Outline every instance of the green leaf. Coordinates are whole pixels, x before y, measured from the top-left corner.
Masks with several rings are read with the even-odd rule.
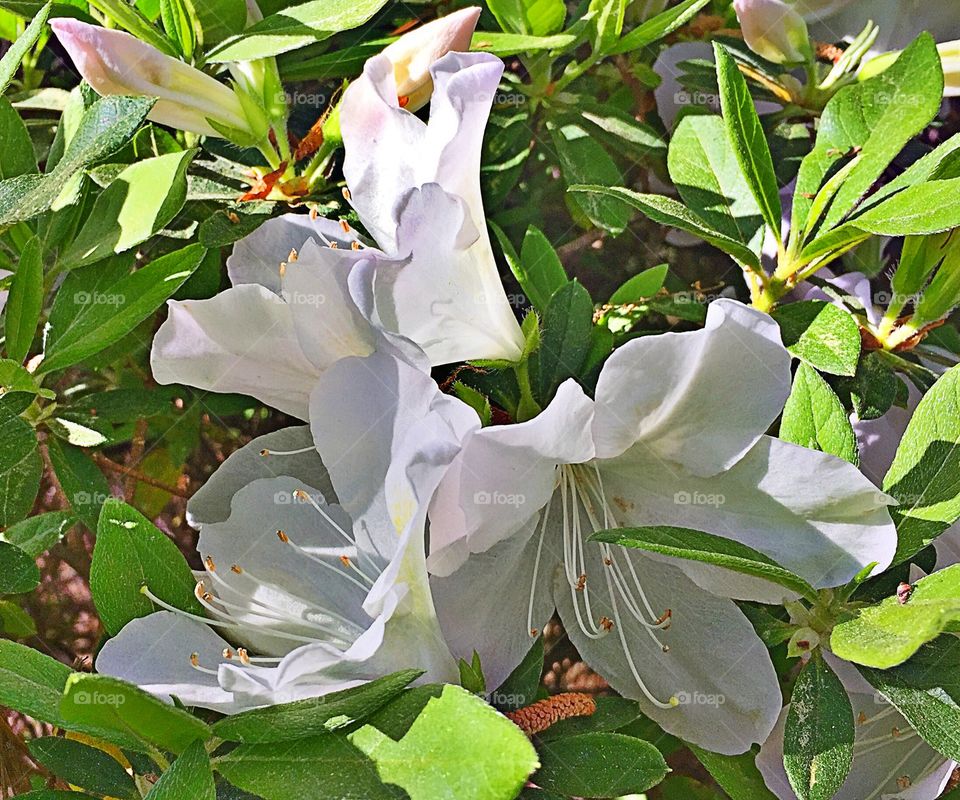
[[[181,754],[168,770],[167,769],[146,796],[145,800],[209,800],[218,800],[209,757],[202,743],[197,741]]]
[[[859,328],[854,318],[841,308],[825,301],[811,300],[787,304],[775,310],[772,315],[780,326],[784,344],[791,354],[820,371],[837,375],[852,376],[856,374],[861,345]]]
[[[107,676],[86,674],[77,672],[68,677],[60,706],[61,717],[71,725],[119,732],[125,736],[131,735],[164,751],[180,753],[195,741],[207,741],[211,736],[211,730],[205,723],[175,706],[165,703],[135,686]]]
[[[586,129],[576,124],[568,124],[552,129],[551,134],[565,181],[569,187],[589,182],[607,187],[619,187],[624,181],[619,169],[606,151]],[[615,235],[621,233],[626,227],[630,219],[629,211],[614,193],[593,193],[583,197],[574,196],[574,202],[592,224]]]
[[[802,670],[794,687],[784,729],[784,765],[791,785],[800,800],[831,800],[844,782],[852,764],[855,729],[852,707],[848,696],[840,680],[818,652],[809,661]]]
[[[243,32],[247,23],[247,8],[244,0],[197,0],[192,5],[203,34],[203,43],[208,48],[219,43],[229,37]],[[265,9],[267,4],[261,4]]]
[[[19,393],[25,393],[41,396],[52,400],[57,395],[50,390],[41,388],[33,374],[29,372],[17,362],[10,359],[0,359],[0,398],[8,394]]]
[[[529,705],[536,701],[541,683],[541,676],[544,665],[544,648],[542,636],[539,636],[522,661],[493,693],[489,699],[494,706],[501,710],[513,711]]]
[[[517,34],[545,36],[557,33],[562,29],[566,14],[566,9],[562,0],[488,0],[487,5],[503,30]]]
[[[40,581],[40,572],[33,558],[16,546],[5,542],[0,542],[0,595],[19,594],[32,591]]]
[[[206,252],[202,246],[194,244],[166,255],[116,282],[101,296],[81,292],[64,298],[64,304],[73,304],[76,309],[69,327],[59,330],[49,346],[47,356],[40,366],[40,372],[55,371],[72,365],[102,350],[125,336],[152,313],[182,285],[199,266]],[[63,292],[62,286],[57,301]]]
[[[140,591],[145,585],[158,598],[173,606],[202,616],[204,610],[194,595],[195,581],[189,566],[174,542],[135,509],[118,499],[110,498],[104,504],[100,517],[90,574],[90,587],[97,610],[107,631],[115,636],[129,621],[147,615],[156,610],[152,601]]]
[[[925,33],[906,49],[892,66],[878,76],[843,88],[828,103],[821,118],[815,147],[801,164],[794,200],[792,229],[804,230],[814,197],[838,164],[859,153],[859,162],[837,193],[821,225],[823,232],[832,228],[843,219],[877,180],[910,139],[922,131],[938,111],[942,96],[942,71],[934,41]]]
[[[668,165],[671,178],[684,202],[711,228],[759,253],[763,234],[763,217],[753,193],[745,181],[737,156],[722,119],[716,116],[690,115],[682,119],[677,126],[668,151]]]
[[[534,307],[540,310],[545,310],[552,295],[569,281],[567,274],[554,248],[545,235],[537,227],[529,226],[526,232],[521,246],[520,259],[525,277],[525,281],[521,281],[521,287],[527,292]]]
[[[940,523],[945,527],[960,518],[960,414],[960,367],[954,367],[942,376],[923,397],[913,415],[901,440],[893,462],[883,481],[883,489],[898,499],[901,505],[898,512],[910,520]]]
[[[617,528],[594,533],[589,540],[608,543],[719,566],[744,574],[760,578],[785,587],[815,601],[817,596],[816,590],[802,578],[780,566],[763,554],[746,545],[724,537],[686,528],[667,526],[648,526],[636,528]]]
[[[405,687],[423,673],[415,670],[406,670],[382,677],[358,687],[305,700],[242,712],[222,719],[213,726],[213,732],[218,738],[251,744],[295,740],[329,732],[366,718],[384,706],[401,693]]]
[[[367,719],[367,723],[396,740],[401,739],[408,731],[430,700],[440,697],[444,688],[443,684],[427,684],[406,689],[384,707],[376,711],[372,716]]]
[[[385,0],[310,0],[269,16],[247,29],[242,34],[228,39],[213,49],[207,56],[207,61],[219,63],[252,60],[272,56],[322,41],[337,33],[355,28],[365,23],[385,5]]]
[[[617,46],[611,50],[611,54],[618,54],[640,49],[663,38],[689,22],[708,4],[710,0],[683,0],[683,1],[646,21],[631,31],[622,38]]]
[[[486,695],[486,683],[479,654],[474,650],[470,663],[463,659],[459,659],[458,664],[460,684],[463,688],[475,695],[482,696]]]
[[[0,61],[0,94],[4,93],[15,75],[24,57],[35,45],[45,30],[47,20],[53,3],[46,3],[33,18],[30,24],[7,51]]]
[[[777,800],[767,787],[755,763],[756,752],[751,751],[735,756],[727,756],[707,751],[695,746],[690,746],[692,752],[729,797],[732,800]]]
[[[785,405],[778,438],[809,448],[837,456],[855,465],[859,463],[859,457],[855,432],[839,399],[827,382],[809,365],[801,363],[796,373],[791,393]]]
[[[4,144],[0,157],[0,179],[6,179],[37,172],[36,158],[29,132],[18,113],[6,98],[0,97],[0,139]]]
[[[582,192],[603,194],[621,199],[639,210],[655,222],[691,233],[730,255],[740,264],[755,270],[760,270],[760,262],[757,254],[737,240],[732,239],[713,229],[702,219],[680,202],[666,196],[638,193],[624,187],[609,187],[593,185],[578,185],[570,187],[569,192]]]
[[[642,271],[633,276],[623,283],[610,298],[608,303],[612,305],[619,305],[637,303],[644,299],[652,297],[658,293],[663,286],[669,269],[669,264],[662,264]]]
[[[154,103],[152,98],[110,96],[99,99],[85,111],[63,156],[47,175],[23,175],[0,182],[0,227],[31,219],[48,210],[72,203],[79,185],[77,172],[112,153],[127,143],[146,118]]]
[[[594,56],[600,56],[608,52],[618,41],[622,32],[627,3],[623,0],[591,0],[587,10],[587,15],[590,19],[591,41]]]
[[[896,398],[899,381],[891,367],[875,351],[866,353],[860,358],[855,375],[850,378],[840,378],[834,384],[837,392],[844,404],[852,407],[858,419],[862,421],[880,418],[891,408]]]
[[[763,219],[778,241],[781,237],[782,210],[779,195],[779,188],[768,143],[747,84],[734,58],[726,48],[718,43],[714,44],[723,120],[729,140],[748,187],[755,199]]]
[[[6,636],[13,639],[19,639],[37,635],[37,631],[35,623],[30,615],[19,606],[8,600],[0,600],[0,631]]]
[[[30,741],[27,746],[33,758],[56,775],[81,788],[94,793],[127,800],[139,800],[140,794],[133,779],[121,764],[104,751],[74,740],[52,736],[48,736]]]
[[[19,363],[25,359],[33,342],[43,305],[44,291],[44,281],[41,243],[38,237],[32,236],[22,250],[17,268],[12,280],[5,310],[5,323],[6,349],[8,357],[12,360]]]
[[[47,447],[53,468],[73,511],[84,525],[92,531],[96,531],[102,505],[110,495],[110,488],[103,474],[90,458],[80,449],[69,445],[65,445],[55,438],[47,438]]]
[[[37,494],[42,470],[42,464],[37,445],[36,435],[29,424],[0,405],[0,526],[8,526],[19,521],[30,512]]]
[[[69,247],[60,257],[60,263],[69,269],[93,263],[112,254],[123,252],[145,241],[172,221],[183,207],[187,193],[187,170],[195,154],[194,149],[139,161],[125,168],[98,197],[84,224]]]
[[[593,326],[593,303],[588,292],[578,281],[574,280],[557,290],[551,298],[544,314],[541,347],[537,355],[537,371],[536,398],[543,403],[548,402],[564,380],[577,376],[587,356],[590,346],[590,336]]]
[[[831,649],[840,658],[870,667],[885,669],[901,664],[911,656],[923,645],[947,630],[953,630],[955,621],[960,620],[960,565],[953,565],[917,581],[907,602],[902,603],[897,596],[888,597],[878,604],[857,609],[853,618],[838,622],[831,635]]]
[[[667,154],[667,145],[661,135],[652,127],[637,120],[628,113],[615,107],[591,106],[581,112],[582,117],[600,130],[601,136],[607,140],[615,150],[636,159],[661,158]]]
[[[365,726],[351,735],[350,741],[374,761],[382,781],[404,788],[411,800],[496,800],[516,796],[538,763],[535,750],[521,730],[480,699],[460,687],[449,685],[444,688],[441,696],[430,701],[402,739],[396,741],[372,726]]]
[[[393,788],[387,787],[379,780],[374,764],[341,735],[328,733],[291,742],[241,745],[213,761],[215,769],[232,784],[265,800],[305,800],[309,798],[336,798],[340,800],[400,800],[404,795]]]
[[[943,637],[922,647],[909,661],[892,669],[884,670],[860,667],[860,672],[881,695],[902,714],[921,737],[945,757],[954,760],[960,759],[960,657],[960,641],[953,637]]]
[[[542,766],[535,774],[533,780],[538,786],[567,795],[591,797],[612,797],[643,792],[661,782],[669,770],[661,754],[654,745],[644,740],[620,734],[603,732],[586,734],[540,743],[538,750]]]
[[[470,46],[470,50],[489,52],[504,58],[522,53],[533,53],[551,50],[564,50],[576,42],[577,37],[569,33],[563,33],[547,36],[537,36],[500,32],[477,31],[474,35]],[[344,51],[338,51],[338,56]]]

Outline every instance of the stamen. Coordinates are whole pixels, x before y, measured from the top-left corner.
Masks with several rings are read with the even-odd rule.
[[[315,446],[309,446],[304,448],[288,451],[271,450],[266,448],[260,450],[260,456],[265,457],[276,455],[279,456],[288,456],[297,455],[309,452],[315,451]]]
[[[279,530],[277,534],[280,541],[290,546],[299,554],[347,579],[365,593],[373,586],[374,580],[356,565],[345,555],[337,555],[343,565],[360,575],[361,580],[357,580],[353,576],[343,572],[322,558],[297,545],[287,534]]]
[[[355,240],[351,244],[351,249],[355,251],[359,251],[361,248],[361,246],[360,242]]]
[[[218,674],[216,670],[211,669],[200,666],[199,659],[199,653],[193,652],[190,656],[190,663],[193,669],[194,669],[205,674],[216,676]]]
[[[291,248],[287,260],[290,262],[298,262],[298,253],[295,248]]]
[[[527,622],[527,629],[530,633],[531,638],[536,638],[539,633],[538,629],[533,626],[533,611],[537,581],[546,526],[552,503],[552,497],[546,506],[543,513],[543,518],[540,527],[540,537],[538,543],[532,577],[530,594],[528,603]]]
[[[214,561],[211,556],[207,555],[204,560],[207,570],[211,573],[216,573],[216,566]]]
[[[312,222],[318,220],[319,215],[318,208],[314,207],[310,209],[309,216]]]
[[[347,187],[343,187],[341,191],[343,197],[347,202],[351,202],[351,192]]]
[[[352,230],[348,222],[344,219],[340,219],[339,222],[341,228],[345,234],[349,234]]]

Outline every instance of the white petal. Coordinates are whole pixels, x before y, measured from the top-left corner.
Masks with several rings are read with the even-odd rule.
[[[171,612],[163,611],[132,621],[115,637],[105,642],[96,659],[97,672],[131,682],[169,703],[174,696],[188,706],[198,706],[228,713],[241,710],[232,695],[221,688],[216,677],[192,668],[191,655],[196,652],[200,666],[214,670],[222,660],[222,651],[229,644],[206,626]]]
[[[553,576],[563,557],[549,537],[545,537],[537,566],[537,552],[540,545],[538,518],[534,518],[520,531],[485,552],[471,555],[458,570],[448,577],[432,576],[431,582],[436,608],[445,637],[454,655],[469,661],[475,649],[479,654],[489,689],[497,688],[522,660],[536,639],[530,629],[540,634],[555,609],[552,588]],[[534,698],[528,698],[521,706],[533,702]],[[533,594],[533,611],[529,610]]]
[[[289,477],[256,480],[235,494],[228,521],[203,525],[197,547],[204,559],[211,558],[219,581],[210,580],[205,586],[234,606],[227,609],[231,618],[243,622],[244,628],[231,634],[262,654],[283,656],[302,642],[285,636],[290,634],[308,639],[329,640],[327,632],[348,645],[369,625],[369,619],[361,610],[369,585],[339,559],[344,554],[373,581],[379,573],[383,561],[352,546],[350,520],[338,506],[328,506],[316,489]],[[295,495],[298,490],[305,491],[324,509],[323,513]],[[277,532],[281,530],[290,541],[283,542]]]
[[[663,334],[636,339],[619,348],[603,367],[597,386],[594,432],[599,457],[608,458],[620,455],[637,442],[636,452],[646,458],[654,457],[680,464],[696,475],[712,475],[733,465],[754,445],[780,413],[790,390],[790,356],[781,343],[779,328],[770,317],[731,300],[722,299],[710,304],[705,328],[696,332]]]
[[[156,334],[151,355],[151,364],[155,378],[160,384],[180,383],[202,389],[224,393],[235,392],[249,395],[284,412],[306,420],[309,394],[318,376],[316,368],[302,353],[294,326],[290,307],[281,299],[260,285],[250,284],[229,289],[208,300],[169,301],[169,317]]]
[[[324,238],[328,241],[337,243],[340,254],[347,259],[355,259],[359,257],[351,248],[350,241],[337,222],[323,218],[311,219],[309,215],[288,213],[267,221],[250,234],[236,243],[227,261],[229,278],[234,286],[247,283],[259,283],[277,294],[281,293],[280,266],[281,262],[289,262],[291,251],[299,253],[308,241],[325,246]]]
[[[522,353],[523,337],[500,280],[486,234],[478,231],[462,199],[446,192],[437,184],[431,183],[409,191],[400,210],[399,252],[411,254],[402,261],[381,260],[368,275],[377,324],[417,343],[427,354],[433,366],[480,358],[518,360]]]
[[[672,610],[671,628],[656,634],[669,649],[667,653],[625,609],[621,595],[615,595],[618,613],[611,603],[605,575],[613,569],[603,563],[599,545],[585,544],[585,575],[595,624],[602,615],[615,622],[613,629],[600,639],[587,638],[578,624],[571,596],[578,595],[561,572],[555,579],[555,599],[568,636],[586,662],[623,695],[639,701],[644,712],[667,732],[716,752],[731,754],[743,752],[755,742],[765,741],[782,706],[778,680],[766,649],[747,619],[733,602],[702,591],[678,569],[620,548],[612,548],[613,557],[629,577],[626,561],[630,559],[645,594],[654,610]],[[637,682],[625,654],[621,633],[625,636],[637,672],[649,691],[663,703],[676,695],[681,705],[663,710],[649,701]]]
[[[321,247],[311,240],[304,244],[297,261],[287,265],[282,294],[290,308],[296,332],[302,351],[318,370],[325,369],[341,358],[368,355],[374,350],[375,334],[352,300],[348,286],[350,269],[357,259],[354,251]]]
[[[880,571],[890,564],[896,548],[896,532],[887,510],[888,498],[854,467],[841,459],[765,436],[733,469],[712,478],[700,478],[656,461],[614,461],[603,465],[604,484],[619,526],[670,525],[701,530],[732,539],[759,550],[819,588],[844,584],[871,562],[878,561]],[[734,597],[754,600],[747,582]],[[729,593],[731,585],[714,587],[708,582],[705,586]],[[708,574],[693,569],[690,574],[703,579]],[[754,599],[769,600],[768,595]]]
[[[319,453],[329,468],[332,481],[340,501],[356,522],[362,519],[378,520],[378,528],[365,531],[379,551],[389,558],[397,547],[397,531],[393,524],[382,526],[383,521],[393,519],[385,492],[390,465],[414,425],[435,410],[441,410],[454,438],[459,439],[471,428],[479,426],[477,415],[464,404],[443,394],[429,375],[386,353],[378,352],[366,358],[342,359],[322,375],[312,395],[310,409],[311,428]],[[424,441],[422,445],[426,458],[434,445],[446,448],[446,442],[439,439]]]
[[[903,48],[908,45],[923,31],[930,31],[938,42],[960,39],[960,8],[951,0],[873,0],[867,10],[862,3],[849,0],[845,2],[818,0],[799,0],[798,7],[811,12],[808,18],[821,19],[819,23],[811,26],[810,33],[815,40],[829,41],[850,40],[864,28],[869,19],[880,26],[880,34],[872,52]]]
[[[308,426],[293,426],[256,438],[230,455],[188,501],[187,512],[190,524],[195,527],[208,523],[225,521],[230,515],[232,499],[236,493],[257,479],[288,476],[303,484],[317,487],[330,502],[336,502],[336,497],[325,468],[318,454]],[[291,451],[302,451],[306,447],[308,451],[285,455]],[[261,454],[263,450],[269,451],[268,455]]]
[[[345,147],[344,174],[351,192],[352,202],[367,229],[386,252],[396,252],[397,205],[410,189],[434,182],[465,200],[478,228],[484,220],[479,184],[480,148],[489,112],[504,66],[499,59],[484,53],[451,53],[431,65],[434,88],[428,125],[399,105],[392,63],[382,55],[367,61],[363,75],[346,90],[340,118]]]
[[[469,553],[480,553],[512,535],[537,515],[555,492],[557,465],[590,461],[594,453],[589,431],[594,405],[575,381],[567,380],[559,389],[554,399],[541,414],[524,423],[482,428],[465,440],[462,452],[439,488],[430,511],[431,531],[431,552],[428,564],[433,574],[449,575],[461,565]]]

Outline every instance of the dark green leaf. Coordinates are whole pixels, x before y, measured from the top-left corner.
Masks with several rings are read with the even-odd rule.
[[[818,653],[810,659],[801,672],[794,687],[784,729],[784,765],[791,785],[800,800],[831,800],[842,786],[852,764],[855,727],[851,703],[839,678]]]
[[[4,93],[15,75],[24,57],[35,45],[44,31],[52,4],[47,2],[36,14],[29,25],[8,50],[0,61],[0,94]]]
[[[140,794],[133,779],[119,762],[105,752],[78,741],[52,736],[31,740],[28,744],[30,755],[54,774],[83,789],[99,794],[122,799],[139,800]]]
[[[569,187],[589,182],[607,187],[618,187],[622,185],[623,179],[619,169],[601,145],[581,125],[569,124],[551,130],[552,140],[557,151],[565,181]],[[574,195],[574,202],[591,223],[616,235],[624,230],[630,219],[629,209],[612,193],[591,193],[583,196]]]
[[[593,303],[588,292],[579,282],[574,280],[557,290],[551,298],[544,314],[541,347],[538,353],[537,370],[538,381],[536,387],[537,399],[546,404],[564,380],[577,376],[587,356],[590,345],[590,336],[593,325]]]
[[[784,344],[791,354],[820,371],[838,375],[852,376],[856,374],[861,345],[859,328],[854,318],[842,309],[825,301],[811,300],[787,304],[775,310],[772,315],[780,325]]]
[[[44,294],[44,281],[42,256],[40,240],[35,235],[24,245],[11,285],[5,309],[5,322],[6,350],[9,358],[18,363],[22,362],[28,354],[33,341],[42,309]]]
[[[708,4],[710,0],[683,0],[683,1],[653,17],[626,34],[611,52],[616,53],[623,53],[640,49],[661,39],[684,25],[696,16]]]
[[[490,698],[490,702],[500,710],[511,711],[532,704],[537,699],[544,663],[544,648],[542,636],[539,636],[522,661],[510,674]]]
[[[111,498],[104,503],[100,518],[90,575],[90,586],[97,609],[106,630],[115,635],[131,620],[150,614],[155,610],[153,602],[140,591],[145,585],[155,596],[175,607],[200,615],[204,612],[194,594],[195,581],[189,566],[174,542],[135,509],[118,499]]]
[[[209,758],[202,742],[197,741],[186,750],[160,778],[146,796],[145,800],[218,800]]]
[[[62,443],[56,438],[48,438],[47,445],[49,456],[58,480],[76,516],[92,531],[96,531],[101,508],[110,495],[110,488],[103,474],[92,460],[81,449]]]
[[[29,513],[38,492],[42,466],[34,430],[23,420],[0,405],[0,526],[8,526],[19,521]]]
[[[777,800],[767,787],[755,763],[756,752],[752,751],[736,756],[728,756],[715,753],[691,745],[690,749],[728,796],[732,800]]]
[[[5,542],[0,542],[0,595],[25,593],[33,590],[40,581],[40,572],[33,558],[18,547]]]
[[[590,537],[590,541],[599,541],[719,566],[744,574],[750,575],[785,587],[815,601],[818,593],[804,579],[781,567],[763,554],[745,545],[728,538],[691,529],[667,526],[650,526],[637,528],[620,528],[597,532]]]
[[[801,363],[796,373],[792,390],[784,409],[779,435],[783,440],[840,457],[856,466],[859,460],[856,437],[851,423],[838,397],[824,379],[809,365]]]

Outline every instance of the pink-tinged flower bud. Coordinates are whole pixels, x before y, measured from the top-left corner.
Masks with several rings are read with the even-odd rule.
[[[756,53],[769,61],[780,64],[804,62],[810,50],[809,39],[806,22],[791,3],[780,0],[734,0],[734,5],[746,43]]]
[[[157,97],[157,101],[149,116],[152,121],[178,129],[208,136],[224,136],[207,120],[212,120],[220,126],[249,134],[250,127],[242,105],[233,91],[213,78],[183,62],[164,54],[126,32],[108,29],[65,18],[52,21],[51,26],[84,79],[101,95],[125,95]]]
[[[480,7],[469,7],[453,13],[412,30],[384,49],[383,54],[393,64],[398,96],[406,99],[404,107],[413,112],[428,102],[433,89],[429,68],[433,63],[449,52],[464,52],[469,50],[472,35],[481,12]]]

